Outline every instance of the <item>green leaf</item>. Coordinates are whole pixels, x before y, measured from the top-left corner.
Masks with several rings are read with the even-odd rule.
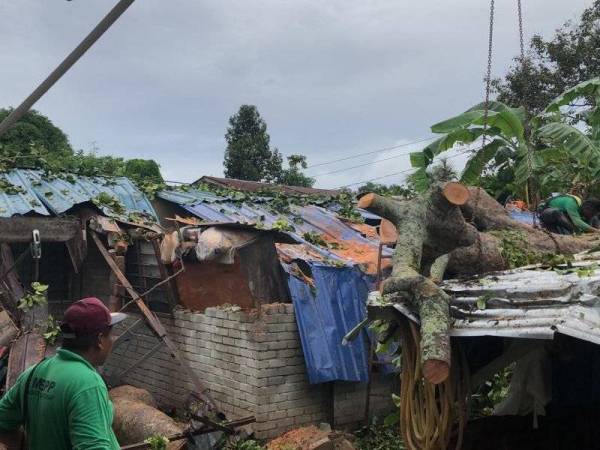
[[[399,408],[401,403],[401,397],[395,394],[392,394],[392,399],[395,406]]]
[[[468,160],[462,174],[461,181],[466,184],[471,185],[476,185],[481,174],[486,165],[493,159],[500,147],[504,145],[504,142],[500,140],[494,140],[480,150],[472,157]]]
[[[559,112],[561,106],[569,105],[575,100],[582,97],[586,97],[590,96],[597,97],[600,95],[600,77],[596,77],[585,81],[564,92],[556,98],[546,107],[545,111],[546,113],[555,112]]]
[[[586,135],[576,128],[567,124],[559,122],[552,122],[541,127],[538,131],[537,136],[544,142],[553,146],[563,146],[568,152],[577,153],[586,153],[596,158],[600,158],[600,150]]]
[[[478,120],[483,119],[484,113],[482,110],[476,110],[474,111],[468,111],[459,115],[443,121],[436,124],[432,125],[431,130],[434,133],[449,133],[454,131],[459,128],[465,128],[473,123]]]
[[[397,412],[392,413],[385,417],[384,422],[385,423],[383,423],[385,427],[390,427],[395,425],[399,423],[400,417],[399,411],[395,411]]]
[[[477,308],[480,310],[485,310],[487,306],[488,297],[484,296],[480,297],[479,297],[476,302]]]
[[[427,190],[429,186],[429,179],[426,172],[425,168],[420,168],[409,176],[409,179],[412,184],[417,192],[423,192]]]

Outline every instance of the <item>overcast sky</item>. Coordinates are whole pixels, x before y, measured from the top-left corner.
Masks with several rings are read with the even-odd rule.
[[[168,180],[192,181],[203,175],[221,176],[227,119],[243,104],[255,104],[268,125],[271,141],[283,154],[302,153],[312,165],[430,137],[429,125],[461,112],[482,99],[484,70],[487,57],[488,2],[481,0],[368,0],[138,0],[83,58],[35,106],[67,133],[74,148],[121,156],[155,158]],[[108,11],[117,0],[5,0],[0,2],[0,106],[17,106]],[[381,162],[334,174],[317,176],[317,187],[336,187],[409,169],[408,156],[397,156],[420,147],[415,145],[309,169],[308,174],[317,175],[375,161]],[[567,19],[576,19],[593,0],[523,0],[526,38],[535,33],[548,36]],[[497,0],[493,75],[502,75],[518,51],[516,1]],[[380,179],[386,183],[401,182],[404,174]]]

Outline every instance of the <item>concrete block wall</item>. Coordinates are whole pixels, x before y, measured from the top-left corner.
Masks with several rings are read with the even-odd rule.
[[[339,428],[352,428],[362,423],[365,417],[367,393],[367,383],[336,382],[334,390],[334,427]],[[375,372],[372,375],[371,389],[369,397],[369,415],[383,418],[394,411],[395,407],[391,395],[393,393],[399,394],[400,388],[398,375],[393,374],[387,375]]]
[[[344,423],[351,423],[353,409],[358,422],[361,418],[364,410],[350,407],[352,400],[360,397],[360,384],[342,382],[339,400],[334,402],[334,392],[340,390],[330,384],[311,385],[308,381],[304,359],[292,304],[270,304],[262,306],[260,310],[249,313],[231,308],[208,308],[202,313],[179,309],[171,316],[159,315],[169,335],[178,345],[182,355],[210,389],[210,394],[230,420],[254,414],[257,420],[251,427],[258,438],[270,438],[290,429],[305,425],[331,421],[335,410],[339,410]],[[119,382],[149,389],[163,408],[181,408],[193,387],[182,369],[163,347],[152,357],[122,377]],[[154,346],[157,341],[143,324],[134,330],[135,336],[117,346],[104,369],[107,376],[113,378]],[[132,315],[125,327],[138,318]]]

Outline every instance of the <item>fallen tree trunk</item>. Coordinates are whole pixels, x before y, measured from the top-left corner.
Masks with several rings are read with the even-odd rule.
[[[122,386],[109,391],[114,407],[113,429],[118,441],[121,446],[137,443],[156,435],[166,436],[183,432],[184,427],[156,408],[155,401],[147,391],[130,386]],[[172,442],[167,445],[167,450],[180,450],[186,445],[184,441]]]
[[[533,262],[545,254],[575,254],[592,248],[600,243],[600,238],[594,234],[578,236],[557,235],[512,219],[504,208],[483,189],[470,187],[470,198],[461,208],[461,212],[467,221],[474,224],[479,232],[479,238],[475,243],[467,247],[458,248],[451,253],[447,268],[446,277],[470,276],[495,271],[505,270],[514,267],[516,261],[528,261]],[[515,254],[511,255],[511,249]]]

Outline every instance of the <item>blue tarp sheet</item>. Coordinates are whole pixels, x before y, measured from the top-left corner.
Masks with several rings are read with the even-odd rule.
[[[315,286],[315,290],[293,275],[289,276],[288,283],[293,301],[310,383],[322,383],[337,380],[363,382],[368,381],[368,352],[365,332],[346,345],[341,344],[344,335],[357,325],[366,315],[366,302],[371,282],[368,276],[361,272],[356,266],[339,268],[318,264],[311,264],[312,276]]]

